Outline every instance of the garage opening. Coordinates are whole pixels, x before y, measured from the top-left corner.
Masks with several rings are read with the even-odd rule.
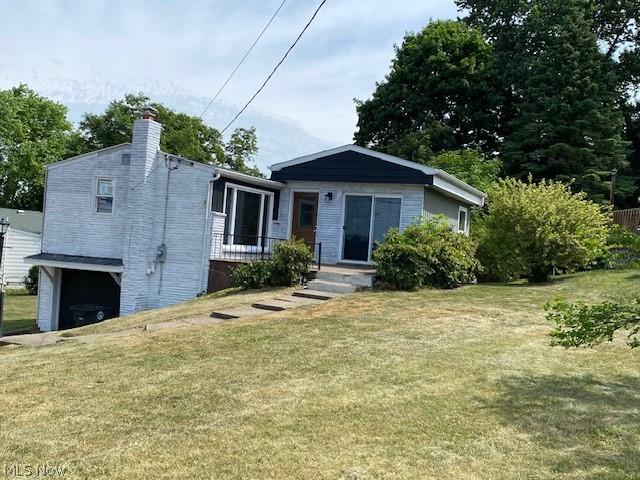
[[[60,293],[59,329],[68,329],[119,316],[120,302],[120,287],[111,273],[106,272],[66,269],[62,269]]]

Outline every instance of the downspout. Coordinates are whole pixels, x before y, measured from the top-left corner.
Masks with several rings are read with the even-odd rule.
[[[201,269],[200,284],[202,290],[201,294],[206,294],[207,289],[204,285],[205,266],[208,266],[210,259],[210,255],[207,251],[207,236],[208,224],[210,216],[210,212],[212,207],[213,184],[220,179],[221,175],[216,169],[212,178],[208,183],[208,190],[205,215],[205,220],[203,226],[202,239],[202,246],[201,253],[202,251],[203,264]]]

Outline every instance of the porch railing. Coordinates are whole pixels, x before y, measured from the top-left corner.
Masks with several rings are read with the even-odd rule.
[[[272,256],[274,247],[279,243],[287,240],[281,238],[246,235],[234,235],[219,233],[213,233],[212,240],[211,259],[215,260],[230,261],[248,263],[253,261],[269,259]],[[320,271],[322,264],[322,243],[313,243],[304,241],[313,254],[313,267]]]

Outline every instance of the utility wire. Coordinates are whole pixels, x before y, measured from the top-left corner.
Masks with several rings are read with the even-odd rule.
[[[263,29],[250,47],[246,52],[240,61],[233,70],[227,78],[223,84],[217,92],[212,99],[199,116],[201,120],[203,116],[223,91],[234,76],[237,71],[244,62],[259,41],[267,30],[278,14],[286,2],[288,0],[283,0],[277,9]]]
[[[260,87],[244,106],[226,126],[225,128],[221,130],[221,134],[224,134],[228,129],[240,116],[248,107],[264,88],[279,68],[282,65],[289,54],[295,47],[299,41],[316,17],[322,7],[323,7],[327,0],[323,0],[319,5],[310,19],[298,36],[294,42],[289,48],[281,59]]]

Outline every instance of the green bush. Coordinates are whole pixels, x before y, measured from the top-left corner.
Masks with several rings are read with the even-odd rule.
[[[25,288],[30,295],[37,295],[38,291],[38,287],[39,267],[35,265],[29,269],[27,276],[24,279]]]
[[[478,256],[487,280],[510,281],[525,277],[532,281],[545,281],[555,268],[561,271],[570,271],[586,267],[606,254],[610,226],[608,211],[587,199],[584,193],[572,193],[569,185],[552,181],[543,181],[538,184],[512,179],[502,179],[497,182],[489,192],[488,207],[475,221],[472,233],[478,244]]]
[[[611,229],[608,241],[608,251],[605,259],[605,263],[608,268],[616,269],[631,268],[636,268],[640,267],[640,235],[620,225],[614,225]]]
[[[303,283],[309,272],[313,258],[313,254],[310,248],[301,240],[293,238],[286,241],[280,242],[274,246],[271,262],[271,283],[275,286],[289,286]]]
[[[310,248],[300,240],[294,238],[279,243],[274,247],[272,258],[268,260],[261,260],[239,266],[234,270],[233,277],[235,286],[247,289],[253,289],[262,288],[269,285],[278,286],[288,286],[301,284],[308,275],[313,258]]]
[[[479,265],[475,257],[475,245],[467,236],[453,231],[445,219],[441,217],[416,222],[402,232],[394,228],[388,232],[384,240],[376,250],[373,256],[377,272],[384,282],[395,288],[406,290],[412,290],[427,286],[443,288],[456,288],[475,279],[475,274]]]
[[[271,273],[271,262],[264,260],[238,266],[233,272],[234,285],[246,289],[257,289],[265,287],[270,283]]]

